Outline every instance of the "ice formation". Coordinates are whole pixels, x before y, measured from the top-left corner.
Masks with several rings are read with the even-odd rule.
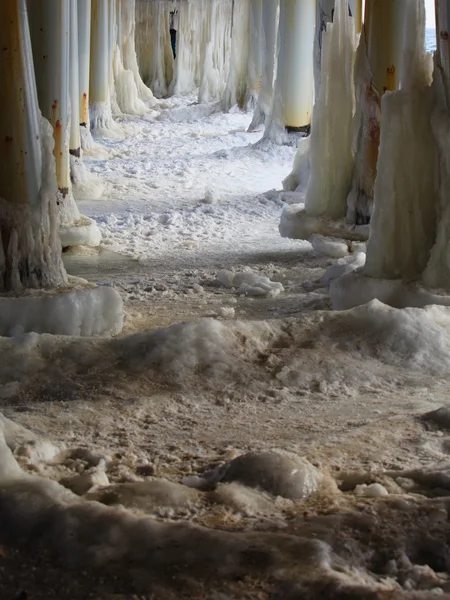
[[[156,105],[156,101],[150,88],[145,85],[140,75],[135,44],[136,14],[136,0],[123,0],[120,4],[121,11],[117,18],[119,22],[117,35],[123,62],[124,68],[132,72],[137,93],[139,99],[147,103],[152,107]]]
[[[234,3],[232,18],[231,39],[231,48],[229,73],[222,100],[223,107],[225,111],[229,110],[235,105],[245,109],[245,102],[247,95],[247,84],[248,66],[250,47],[250,0],[240,0]]]
[[[381,95],[372,82],[372,74],[367,54],[367,48],[365,30],[363,30],[356,55],[355,68],[355,80],[356,110],[353,123],[354,133],[353,148],[355,159],[352,178],[352,187],[347,199],[347,219],[349,223],[368,223],[372,212],[374,188],[379,150],[381,121]]]
[[[236,288],[236,294],[240,295],[257,296],[266,296],[275,297],[279,295],[284,289],[282,284],[278,282],[272,282],[268,277],[259,275],[248,268],[240,273],[235,273],[234,271],[222,270],[217,273],[217,281],[227,288]]]
[[[248,62],[247,87],[247,91],[245,101],[245,107],[250,110],[255,110],[257,103],[261,85],[262,73],[262,65],[263,59],[262,54],[263,50],[262,39],[263,34],[262,9],[262,4],[261,0],[250,0],[250,18],[249,22],[250,28],[250,42]]]
[[[425,32],[425,10],[423,2],[411,3],[405,24],[406,31],[402,65],[401,90],[385,94],[382,99],[382,121],[378,175],[375,183],[373,212],[370,237],[367,248],[367,260],[364,273],[372,277],[393,279],[398,278],[412,279],[420,277],[427,264],[436,234],[436,209],[438,202],[436,180],[438,165],[437,149],[430,122],[434,104],[435,86],[431,86],[430,56],[426,54],[424,38]],[[412,177],[411,173],[420,173],[420,177]]]
[[[193,0],[189,2],[175,2],[171,0],[164,0],[156,2],[138,2],[136,6],[136,45],[137,57],[142,78],[157,97],[191,92],[199,87],[199,102],[206,102],[220,99],[224,90],[228,75],[231,38],[231,15],[232,3],[228,0]],[[171,18],[176,32],[176,59],[173,55],[170,36]]]
[[[36,173],[38,197],[28,204],[17,205],[0,197],[0,212],[3,221],[9,225],[9,241],[7,245],[3,243],[0,235],[0,291],[7,290],[18,292],[23,288],[56,287],[66,284],[67,280],[61,257],[60,243],[58,235],[58,215],[55,201],[56,187],[55,162],[53,156],[53,129],[46,119],[36,116],[36,120],[40,119],[40,128],[36,133],[42,147],[37,149],[41,171]],[[31,112],[37,107],[37,99],[35,107]]]
[[[287,238],[308,240],[314,234],[344,239],[357,242],[363,242],[367,240],[369,236],[369,226],[351,226],[346,223],[345,219],[337,220],[326,219],[321,217],[310,216],[305,210],[303,204],[292,204],[284,209],[281,215],[279,226],[280,235]]]
[[[261,85],[257,103],[252,121],[249,127],[249,131],[253,131],[259,126],[266,123],[266,119],[269,117],[272,103],[274,87],[275,69],[275,55],[277,44],[277,37],[279,21],[279,0],[273,0],[262,4],[262,74]]]
[[[317,255],[324,255],[333,258],[342,258],[348,256],[351,249],[350,243],[338,238],[326,237],[318,234],[314,234],[308,239]]]
[[[108,287],[90,287],[85,285],[78,289],[70,285],[66,288],[49,292],[36,292],[16,297],[0,297],[0,336],[17,336],[27,332],[46,333],[71,336],[113,335],[121,332],[123,325],[123,304],[120,295],[115,289]]]
[[[337,219],[344,217],[346,213],[346,199],[350,187],[353,164],[351,129],[354,107],[353,71],[355,46],[354,20],[348,15],[348,0],[337,0],[335,9],[334,22],[329,24],[322,36],[321,75],[319,94],[314,108],[311,132],[311,143],[310,158],[311,170],[305,203],[305,209],[308,215],[321,216]]]

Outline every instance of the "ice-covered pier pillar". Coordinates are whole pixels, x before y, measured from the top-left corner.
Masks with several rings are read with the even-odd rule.
[[[357,110],[356,121],[358,129],[355,136],[357,147],[356,157],[352,180],[352,188],[348,198],[348,222],[365,225],[371,218],[379,149],[381,120],[381,97],[387,91],[396,91],[400,86],[400,66],[402,53],[405,16],[408,0],[366,0],[364,27],[356,59],[355,78],[355,86],[357,102]]]
[[[79,70],[79,121],[81,128],[81,140],[83,149],[91,146],[92,142],[90,134],[89,103],[89,85],[90,63],[90,44],[91,22],[91,0],[80,0],[78,3],[78,48],[79,56],[78,60]]]
[[[0,81],[7,82],[2,92],[2,115],[0,125],[0,292],[16,292],[23,288],[53,287],[65,284],[66,276],[61,259],[61,251],[57,232],[55,199],[41,192],[42,182],[42,141],[38,103],[26,5],[26,0],[9,0],[0,4]]]
[[[262,25],[262,0],[251,0],[250,19],[250,44],[248,66],[248,75],[247,92],[245,102],[246,107],[253,110],[256,106],[260,90],[262,73],[262,51],[263,47],[262,40],[263,32]]]
[[[279,41],[280,45],[278,60],[278,69],[279,87],[282,105],[281,109],[283,124],[287,130],[296,131],[307,129],[311,122],[313,95],[313,57],[315,14],[315,0],[281,0],[280,9]]]
[[[95,130],[102,129],[110,129],[112,122],[111,104],[110,93],[110,81],[112,66],[112,52],[110,48],[110,21],[109,0],[92,0],[91,7],[91,31],[90,66],[90,82],[89,93],[91,129]]]
[[[79,69],[78,62],[79,58],[78,41],[78,0],[70,0],[70,41],[69,64],[70,86],[70,135],[69,150],[71,155],[79,160],[81,166],[81,142],[79,116],[80,110],[79,101],[80,103],[79,92]],[[74,179],[75,171],[71,170],[72,179]]]
[[[70,0],[29,0],[28,7],[30,18],[30,26],[39,103],[43,116],[49,120],[54,130],[55,147],[54,152],[56,163],[56,174],[59,193],[58,201],[60,222],[63,227],[70,226],[79,220],[80,216],[71,191],[69,149],[70,124],[69,119],[69,39],[70,17]]]
[[[273,97],[274,85],[275,57],[276,41],[277,37],[278,23],[279,0],[271,0],[262,2],[262,35],[263,39],[262,54],[262,73],[261,88],[259,93],[258,100],[253,119],[249,129],[251,131],[255,129],[260,125],[265,123],[266,119],[270,113],[271,105]]]

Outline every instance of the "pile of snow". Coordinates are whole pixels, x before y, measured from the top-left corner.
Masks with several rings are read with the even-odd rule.
[[[64,385],[80,384],[79,372],[92,370],[100,381],[105,375],[110,384],[112,377],[132,376],[136,383],[140,377],[160,375],[163,381],[196,387],[220,385],[223,390],[224,381],[247,381],[256,392],[271,379],[288,388],[334,393],[353,394],[362,387],[388,388],[406,376],[410,379],[413,373],[423,382],[426,375],[450,378],[450,308],[431,306],[424,309],[393,309],[377,301],[348,311],[303,313],[298,319],[252,322],[203,320],[110,340],[104,338],[82,339],[29,334],[15,338],[0,338],[0,384],[14,384],[13,395],[21,393],[22,387],[30,384],[37,391],[44,386],[54,386],[55,369]],[[268,356],[267,365],[260,360],[263,354]],[[111,375],[111,364],[116,367]]]
[[[225,270],[219,271],[216,276],[218,282],[225,287],[232,289],[235,288],[238,295],[256,296],[277,297],[284,289],[283,285],[278,282],[272,282],[268,277],[257,274],[248,267],[243,272],[237,273],[233,271]]]

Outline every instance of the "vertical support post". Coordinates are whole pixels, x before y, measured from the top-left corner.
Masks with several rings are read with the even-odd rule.
[[[10,0],[0,3],[0,81],[7,82],[2,92],[2,117],[0,121],[0,292],[18,291],[24,287],[34,288],[64,285],[66,281],[56,229],[54,197],[42,193],[42,164],[51,158],[51,147],[47,160],[43,161],[40,119],[26,3],[26,0]]]
[[[278,20],[279,0],[273,0],[269,1],[263,1],[262,8],[262,74],[261,88],[258,97],[258,101],[249,131],[252,131],[265,122],[270,113],[274,91],[275,54],[278,25]]]
[[[30,26],[39,103],[42,113],[50,122],[54,129],[55,146],[54,150],[58,188],[63,198],[68,195],[70,184],[69,144],[69,33],[70,11],[69,0],[29,0],[28,4],[30,17]]]
[[[91,5],[91,42],[90,65],[90,81],[89,94],[91,118],[91,128],[102,127],[107,126],[108,120],[111,119],[110,94],[110,74],[112,65],[109,41],[109,0],[92,0]]]
[[[76,157],[81,157],[81,145],[79,116],[80,112],[79,79],[79,68],[78,61],[79,57],[78,40],[78,0],[70,0],[70,48],[69,59],[70,89],[71,118],[70,123],[70,137],[69,148],[70,154]]]
[[[315,15],[315,0],[281,0],[280,9],[280,48],[278,60],[278,73],[281,78],[280,87],[282,102],[282,117],[285,128],[289,131],[299,131],[309,128],[311,121],[313,94],[313,56]]]
[[[364,24],[367,44],[367,53],[373,77],[374,88],[382,95],[386,91],[394,91],[399,88],[400,80],[400,65],[402,56],[405,7],[404,3],[409,0],[366,0]]]
[[[89,84],[90,62],[90,47],[91,25],[91,0],[80,0],[78,3],[78,39],[79,61],[79,78],[80,110],[79,117],[80,125],[85,128],[89,128]]]
[[[359,118],[359,129],[357,133],[357,147],[351,192],[348,198],[348,209],[347,218],[349,222],[359,224],[368,224],[371,217],[378,160],[381,129],[381,98],[385,92],[398,90],[400,83],[400,64],[401,64],[406,11],[409,0],[365,0],[365,15],[361,41],[357,54],[355,74],[355,83],[357,103],[357,111]]]
[[[263,2],[262,13],[262,21],[264,36],[264,46],[263,51],[264,59],[263,61],[264,67],[261,90],[261,95],[263,95],[268,106],[265,112],[267,115],[270,108],[270,104],[273,94],[273,90],[275,66],[275,56],[277,32],[277,15],[279,8],[279,0],[273,0],[269,2]]]
[[[351,12],[355,25],[355,33],[360,34],[362,29],[363,15],[363,4],[362,0],[349,0],[349,5]]]

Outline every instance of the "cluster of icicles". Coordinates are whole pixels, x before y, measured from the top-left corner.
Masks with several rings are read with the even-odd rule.
[[[261,19],[261,0],[160,0],[156,1],[136,0],[117,0],[116,11],[116,25],[117,37],[113,52],[113,75],[111,101],[113,113],[144,114],[147,105],[155,105],[154,96],[158,98],[198,91],[198,102],[203,103],[222,100],[226,110],[237,104],[242,108],[255,108],[262,76]],[[175,31],[175,41],[171,36],[171,29]],[[278,1],[274,0],[275,16]],[[271,53],[275,54],[274,39]],[[256,9],[258,23],[254,22]],[[270,75],[273,80],[273,68]]]

